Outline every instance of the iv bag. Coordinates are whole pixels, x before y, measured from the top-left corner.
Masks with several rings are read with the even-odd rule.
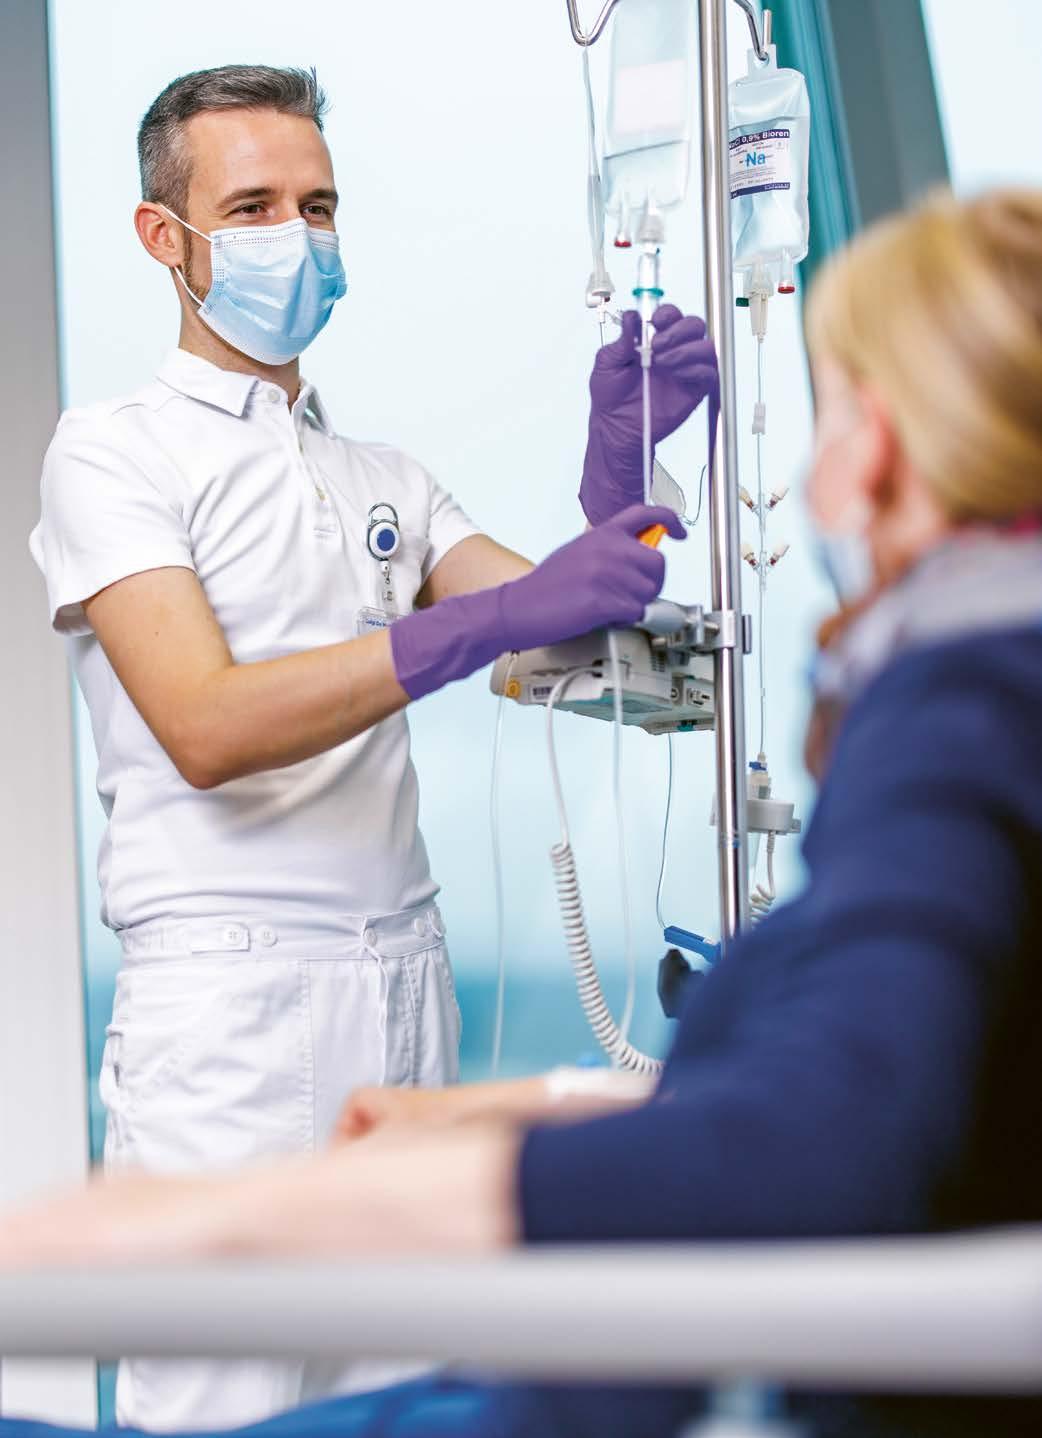
[[[796,70],[777,67],[775,46],[768,46],[769,62],[762,66],[750,50],[747,75],[730,84],[728,94],[731,215],[734,265],[739,271],[765,266],[782,292],[793,289],[793,266],[806,256],[809,241],[808,176],[810,110],[805,78]]]
[[[646,205],[662,210],[682,202],[686,191],[690,162],[693,116],[692,76],[694,69],[694,6],[690,0],[625,0],[614,13],[609,90],[602,170],[605,208],[625,227],[629,216],[640,212]]]

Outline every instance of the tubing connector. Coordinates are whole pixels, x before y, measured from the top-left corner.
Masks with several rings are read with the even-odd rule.
[[[590,274],[586,291],[586,304],[589,309],[596,309],[606,306],[615,292],[615,288],[610,276],[605,268],[601,267]]]
[[[745,285],[745,296],[748,301],[752,333],[761,343],[766,335],[767,324],[768,303],[774,292],[774,285],[767,267],[760,262],[746,272]]]

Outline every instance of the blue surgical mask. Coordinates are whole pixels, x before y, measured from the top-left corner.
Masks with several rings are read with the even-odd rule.
[[[843,605],[855,604],[871,591],[875,582],[875,571],[871,548],[867,538],[868,505],[861,501],[854,501],[847,510],[839,524],[827,531],[819,529],[817,536],[819,558]]]
[[[168,213],[211,245],[211,287],[202,301],[188,287],[180,268],[176,272],[187,292],[199,304],[198,318],[231,346],[265,365],[281,365],[294,359],[315,339],[327,322],[334,303],[345,294],[347,286],[336,233],[314,228],[301,218],[270,226],[250,225],[218,229],[206,236],[168,209]]]

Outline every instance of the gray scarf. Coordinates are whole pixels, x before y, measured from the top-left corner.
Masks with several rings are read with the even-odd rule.
[[[1042,535],[1035,532],[1022,535],[986,528],[965,529],[926,555],[900,580],[888,588],[819,657],[814,678],[818,701],[846,707],[887,664],[904,652],[947,640],[978,635],[983,639],[995,631],[1035,625],[1042,629]]]

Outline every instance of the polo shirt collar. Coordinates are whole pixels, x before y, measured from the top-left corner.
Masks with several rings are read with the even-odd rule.
[[[315,421],[321,430],[327,435],[332,436],[335,432],[328,412],[317,390],[314,386],[302,378],[300,393],[297,404],[303,403],[303,408]]]
[[[158,371],[159,380],[185,396],[213,405],[237,416],[241,416],[245,410],[250,394],[259,381],[257,377],[223,369],[178,347],[169,354]]]
[[[224,369],[198,356],[179,348],[168,354],[158,372],[159,380],[183,395],[217,407],[238,417],[243,416],[253,390],[266,383],[258,377]],[[329,415],[316,389],[302,377],[299,396],[294,406],[310,413],[324,433],[334,433]]]

